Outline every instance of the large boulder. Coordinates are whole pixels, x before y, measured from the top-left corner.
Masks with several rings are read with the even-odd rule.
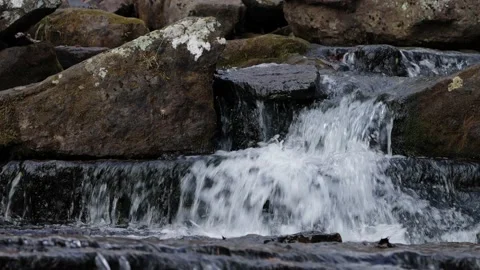
[[[61,4],[62,0],[25,0],[21,1],[11,0],[0,0],[0,40],[8,40],[14,37],[15,33],[27,31],[32,26],[41,20],[41,19],[55,11],[57,7]]]
[[[18,86],[39,82],[50,76],[55,74],[63,70],[58,61],[53,47],[51,44],[42,42],[27,46],[13,47],[0,51],[0,90],[2,90]]]
[[[1,91],[0,97],[0,146],[9,149],[13,156],[37,156],[110,157],[129,158],[158,157],[164,154],[193,154],[208,153],[212,151],[212,139],[216,129],[216,117],[213,104],[212,82],[216,61],[224,46],[225,40],[219,36],[219,22],[211,17],[204,18],[190,17],[165,28],[148,34],[124,45],[93,57],[37,84]]]
[[[455,0],[415,1],[393,0],[386,1],[368,0],[359,1],[345,0],[287,0],[284,6],[285,17],[296,35],[312,42],[330,45],[347,45],[377,43],[386,43],[396,45],[439,47],[474,47],[480,45],[480,23],[477,19],[480,15],[480,9],[474,8],[479,3],[475,0]]]
[[[227,46],[222,55],[218,63],[218,67],[222,68],[239,67],[243,67],[255,65],[263,63],[283,63],[287,61],[291,58],[306,53],[310,46],[310,44],[304,40],[297,38],[268,34],[252,38],[232,40],[228,42]]]
[[[476,159],[480,159],[480,64],[471,67],[452,76],[439,79],[434,83],[422,89],[418,89],[418,93],[406,99],[394,125],[393,138],[393,146],[396,151],[403,154],[436,157],[442,157]]]
[[[63,5],[62,3],[61,8],[81,8],[100,9],[109,12],[124,16],[130,16],[134,11],[133,0],[91,0],[87,1],[81,0],[63,0]]]
[[[100,10],[71,8],[67,9],[60,9],[45,18],[29,31],[37,39],[49,41],[55,45],[64,45],[90,47],[105,47],[114,48],[145,34],[149,32],[143,21],[135,18],[128,18]]]
[[[188,0],[160,0],[156,1],[146,0],[135,0],[135,8],[140,18],[145,21],[150,29],[158,29],[188,16],[198,16],[202,17],[207,16],[212,16],[217,18],[221,23],[225,33],[231,33],[235,28],[238,23],[242,20],[245,8],[241,0],[198,0],[194,1]]]

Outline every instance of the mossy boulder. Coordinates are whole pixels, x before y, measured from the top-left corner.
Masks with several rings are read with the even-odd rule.
[[[402,46],[415,46],[445,48],[469,48],[476,49],[480,44],[480,9],[474,7],[478,6],[478,0],[418,0],[414,1],[398,0],[381,1],[377,0],[287,0],[284,5],[285,18],[289,22],[295,35],[311,42],[327,45],[336,45],[341,46],[365,44],[386,44]]]
[[[402,111],[394,124],[393,137],[394,135],[393,148],[402,154],[435,157],[462,158],[480,160],[480,65],[476,65],[449,77],[440,79],[424,89],[417,89],[418,93],[406,99],[402,106]]]
[[[305,53],[309,49],[310,45],[309,43],[301,39],[293,37],[287,37],[278,35],[268,34],[251,38],[234,40],[228,42],[227,46],[222,55],[218,63],[218,68],[245,67],[265,63],[285,63],[291,58]]]
[[[63,70],[59,63],[53,46],[48,43],[43,42],[25,46],[8,48],[4,50],[0,51],[0,90],[11,88],[18,86],[39,82],[50,76],[62,71]]]
[[[60,9],[43,19],[30,30],[31,35],[37,39],[48,41],[56,45],[63,45],[89,47],[103,47],[114,48],[145,34],[149,32],[143,21],[135,18],[128,18],[100,10],[75,8],[69,8],[67,9]]]
[[[219,22],[212,17],[204,18],[189,17],[163,29],[152,32],[122,46],[97,55],[39,83],[23,87],[0,91],[0,148],[7,149],[12,157],[88,157],[145,158],[158,157],[165,154],[203,154],[212,152],[212,139],[216,129],[216,115],[214,110],[212,84],[216,61],[224,46],[225,40],[219,36]]]

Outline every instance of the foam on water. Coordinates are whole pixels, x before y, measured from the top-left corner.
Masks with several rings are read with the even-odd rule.
[[[449,226],[458,231],[462,224],[469,224],[468,218],[453,210],[439,210],[431,207],[428,202],[402,192],[384,173],[390,156],[378,150],[382,136],[390,137],[392,117],[385,104],[373,100],[361,101],[349,97],[343,99],[338,106],[327,108],[319,107],[303,111],[293,123],[284,142],[273,140],[259,147],[232,152],[218,152],[216,162],[201,160],[195,163],[188,174],[182,181],[182,198],[176,224],[189,224],[192,228],[191,233],[212,236],[238,236],[252,233],[264,235],[294,233],[311,229],[329,232],[339,232],[346,241],[377,241],[382,237],[390,236],[392,241],[405,243],[442,240],[441,235],[425,235],[426,230],[450,233]]]

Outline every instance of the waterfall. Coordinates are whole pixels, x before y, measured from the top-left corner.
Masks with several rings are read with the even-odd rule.
[[[446,240],[451,233],[469,229],[468,224],[474,223],[470,218],[452,209],[443,210],[432,207],[413,192],[407,194],[386,175],[391,150],[381,148],[384,142],[389,148],[392,123],[392,115],[385,104],[374,99],[360,100],[350,96],[344,98],[336,105],[323,105],[303,110],[293,122],[285,139],[281,141],[273,139],[259,147],[230,152],[217,152],[215,160],[198,160],[191,167],[189,172],[182,180],[182,192],[177,224],[186,224],[193,228],[193,234],[236,236],[254,233],[264,235],[293,233],[306,230],[317,230],[327,232],[339,232],[346,241],[377,241],[381,238],[390,237],[393,242],[411,243]],[[464,238],[474,240],[474,231],[467,231]]]

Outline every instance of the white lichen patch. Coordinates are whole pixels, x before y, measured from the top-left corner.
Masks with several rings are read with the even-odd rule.
[[[453,78],[451,83],[448,86],[448,91],[450,92],[452,91],[463,87],[463,79],[458,76],[457,76]]]
[[[102,66],[99,70],[98,74],[100,78],[101,77],[103,79],[105,78],[108,72],[109,71],[105,68],[103,67]]]
[[[224,38],[217,37],[217,39],[216,39],[219,44],[224,45],[227,43],[226,39]]]
[[[59,84],[59,80],[52,80],[52,84],[56,85]]]
[[[101,83],[97,82],[93,85],[96,87],[98,87],[100,84]]]
[[[175,24],[169,26],[162,30],[160,30],[165,38],[171,39],[171,44],[175,50],[179,45],[186,44],[188,51],[194,56],[195,62],[199,59],[205,50],[209,51],[211,49],[211,45],[209,42],[209,37],[216,29],[221,24],[218,21],[211,17],[201,18],[189,17]]]

